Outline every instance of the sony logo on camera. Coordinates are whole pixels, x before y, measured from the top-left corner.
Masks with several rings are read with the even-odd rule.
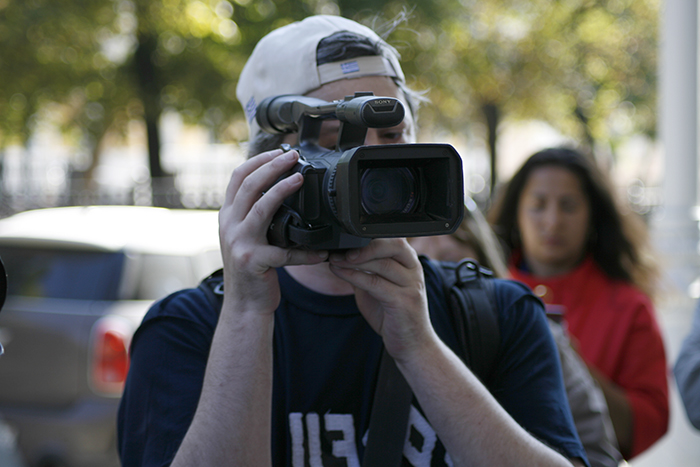
[[[303,187],[286,201],[275,215],[268,231],[269,243],[283,247],[333,250],[363,247],[373,238],[426,236],[452,233],[458,226],[463,216],[464,194],[461,157],[449,144],[404,144],[363,146],[367,128],[388,128],[399,124],[403,119],[405,112],[400,100],[388,97],[374,97],[372,93],[357,93],[340,101],[330,102],[304,96],[284,95],[265,99],[257,108],[256,118],[262,130],[271,133],[299,133],[299,162],[285,177],[300,171],[304,178]],[[335,149],[322,148],[317,143],[322,121],[319,117],[336,118],[341,122]]]

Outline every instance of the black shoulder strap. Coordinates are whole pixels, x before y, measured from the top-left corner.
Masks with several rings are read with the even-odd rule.
[[[413,392],[388,352],[384,350],[381,359],[378,379],[373,401],[368,430],[367,442],[362,461],[362,467],[397,467],[401,465],[404,447],[408,433],[408,422],[411,402],[413,398]]]
[[[212,306],[219,315],[223,301],[223,269],[219,269],[206,278],[201,281],[198,287],[205,295]]]
[[[500,342],[500,332],[497,309],[494,293],[493,274],[470,258],[457,263],[432,261],[443,276],[443,285],[450,312],[452,323],[463,350],[462,359],[482,382],[486,382],[490,378],[497,355]],[[429,261],[426,257],[423,261]]]

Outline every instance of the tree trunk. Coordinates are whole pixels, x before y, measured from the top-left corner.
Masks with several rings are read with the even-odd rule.
[[[153,62],[153,56],[156,52],[157,42],[157,37],[152,34],[141,32],[138,36],[138,45],[134,55],[135,72],[139,89],[140,98],[144,108],[144,119],[146,124],[149,168],[151,177],[152,201],[153,206],[170,207],[181,207],[180,197],[174,185],[174,176],[164,170],[161,163],[160,152],[159,118],[161,114],[160,100],[160,92],[163,86]]]
[[[589,123],[589,119],[584,113],[583,109],[577,105],[574,111],[574,113],[582,125],[583,139],[582,137],[583,142],[581,150],[582,153],[591,158],[594,158],[595,141],[591,133]]]

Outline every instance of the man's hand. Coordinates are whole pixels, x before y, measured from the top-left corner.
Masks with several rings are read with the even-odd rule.
[[[227,190],[225,201],[219,213],[220,239],[223,259],[226,297],[232,299],[244,309],[250,308],[269,313],[273,313],[280,301],[279,285],[275,268],[287,265],[314,264],[324,261],[328,254],[324,251],[307,251],[281,248],[269,245],[267,238],[267,231],[274,215],[286,198],[298,190],[304,181],[300,173],[296,173],[275,184],[275,182],[295,165],[299,157],[296,151],[284,153],[279,149],[257,155],[239,166],[234,172]]]
[[[436,338],[429,318],[426,291],[422,266],[415,252],[404,239],[373,239],[367,247],[342,253],[333,253],[330,257],[330,269],[339,277],[353,285],[358,307],[365,318],[375,331],[381,335],[388,352],[398,361],[419,348],[425,341]]]

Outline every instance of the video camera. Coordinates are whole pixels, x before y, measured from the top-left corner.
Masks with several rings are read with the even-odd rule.
[[[256,109],[256,120],[263,131],[274,134],[299,133],[298,147],[282,146],[286,150],[296,149],[300,155],[298,163],[283,178],[298,172],[305,178],[302,188],[286,200],[275,215],[268,231],[268,242],[281,247],[331,250],[355,248],[367,245],[372,238],[389,237],[409,237],[448,234],[456,230],[462,218],[464,202],[462,162],[456,150],[448,144],[402,144],[363,146],[367,128],[386,128],[398,125],[404,118],[404,107],[397,98],[381,97],[365,92],[334,102],[298,95],[282,95],[264,99]],[[330,150],[317,145],[322,124],[324,118],[335,118],[341,121],[335,150]]]

